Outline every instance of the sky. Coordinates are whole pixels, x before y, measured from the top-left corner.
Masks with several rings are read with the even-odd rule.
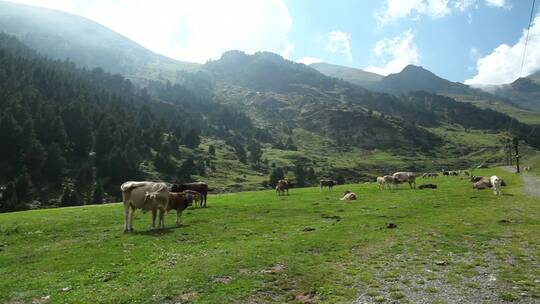
[[[217,59],[227,50],[236,49],[251,53],[264,50],[277,53],[290,60],[304,63],[325,62],[358,68],[384,75],[401,71],[408,64],[420,65],[444,78],[469,84],[505,84],[540,69],[540,13],[537,5],[534,10],[533,23],[530,29],[524,64],[521,69],[532,0],[265,0],[35,0],[13,1],[70,12],[98,22],[156,52],[179,60],[203,63],[210,59]]]

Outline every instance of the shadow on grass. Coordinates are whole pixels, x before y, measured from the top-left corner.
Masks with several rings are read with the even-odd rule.
[[[126,233],[126,234],[139,235],[156,236],[160,236],[168,234],[173,232],[177,229],[181,229],[185,227],[189,227],[191,225],[184,224],[179,225],[181,226],[177,226],[175,225],[170,227],[166,227],[162,229],[157,229],[139,230],[141,231],[136,230],[131,232]]]

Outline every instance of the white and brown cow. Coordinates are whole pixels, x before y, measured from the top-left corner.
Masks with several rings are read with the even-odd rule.
[[[141,209],[145,212],[148,211],[152,211],[152,228],[155,228],[156,213],[159,211],[159,219],[158,228],[164,228],[164,217],[169,199],[169,191],[167,186],[165,183],[145,181],[140,182],[132,181],[122,183],[121,187],[123,202],[125,210],[124,232],[128,232],[133,230],[132,219],[133,221],[133,214],[136,209]]]

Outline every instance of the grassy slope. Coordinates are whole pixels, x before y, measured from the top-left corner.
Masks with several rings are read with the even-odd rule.
[[[101,206],[56,209],[0,214],[0,278],[0,302],[37,299],[50,295],[50,302],[107,303],[173,303],[180,302],[215,303],[294,302],[303,296],[327,303],[351,302],[360,295],[370,301],[383,302],[398,299],[417,302],[419,297],[426,297],[433,302],[444,303],[445,296],[452,297],[452,292],[465,297],[485,296],[492,297],[488,302],[517,299],[524,293],[523,299],[531,302],[540,297],[540,284],[533,282],[540,277],[540,269],[534,263],[540,259],[540,210],[537,200],[523,196],[519,177],[495,169],[476,173],[501,174],[509,184],[502,197],[495,197],[488,191],[474,192],[466,181],[459,178],[438,178],[439,191],[413,191],[406,189],[380,192],[374,184],[340,186],[332,192],[319,192],[316,188],[293,189],[290,196],[279,198],[271,191],[211,196],[208,209],[191,208],[184,213],[184,226],[173,228],[174,214],[169,214],[166,220],[167,229],[162,232],[147,231],[150,215],[137,212],[134,221],[136,233],[122,234],[122,206],[117,204]],[[339,201],[338,196],[345,187],[356,191],[361,199],[350,203]],[[494,290],[485,285],[488,274],[496,278]],[[388,221],[396,222],[398,229],[384,229]],[[448,265],[436,266],[434,260],[444,260]],[[304,231],[307,226],[316,230]],[[505,218],[511,223],[500,223]]]
[[[447,94],[448,96],[453,98],[459,101],[471,103],[480,108],[488,108],[500,112],[504,113],[524,123],[531,124],[540,124],[540,113],[528,110],[523,109],[501,102],[497,100],[490,100],[485,97],[481,96],[457,95]]]

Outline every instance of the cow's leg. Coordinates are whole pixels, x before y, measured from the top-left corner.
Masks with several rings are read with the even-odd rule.
[[[133,219],[134,207],[130,205],[128,207],[128,231],[133,231],[133,224],[132,226]]]
[[[208,193],[206,191],[204,194],[204,207],[206,207],[207,203],[207,197]]]
[[[165,210],[161,208],[159,210],[159,227],[160,229],[164,229],[165,227],[164,220]]]
[[[178,210],[177,209],[176,218],[176,226],[180,226],[181,217],[182,213],[182,211]]]
[[[128,232],[129,230],[128,222],[129,220],[129,205],[124,205],[125,210],[124,211],[125,218],[124,221],[124,232]]]
[[[157,211],[156,209],[152,209],[152,220],[151,229],[155,229],[156,228],[155,223],[156,219]]]

